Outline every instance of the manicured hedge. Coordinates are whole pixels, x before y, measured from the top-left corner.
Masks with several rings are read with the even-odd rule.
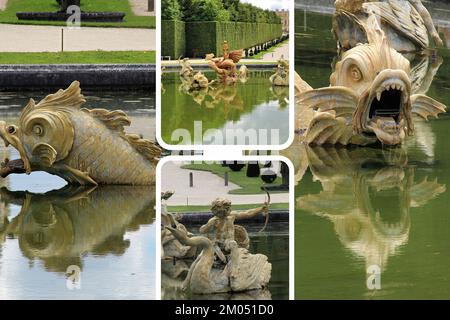
[[[222,51],[223,41],[228,41],[230,50],[249,48],[254,45],[259,44],[278,38],[282,35],[282,24],[255,23],[235,22],[188,22],[186,25],[186,56],[191,57],[203,57],[208,53],[213,53],[217,56],[222,55]]]
[[[162,20],[161,23],[162,34],[161,35],[161,56],[169,56],[173,59],[177,59],[181,56],[185,56],[186,46],[185,32],[186,33],[185,23],[181,21],[167,20]]]
[[[223,41],[228,41],[230,50],[245,49],[255,45],[279,38],[282,34],[282,24],[255,23],[235,22],[188,22],[184,23],[179,21],[162,21],[162,56],[170,56],[175,59],[180,56],[195,57],[203,57],[208,53],[213,53],[217,56],[221,56]]]

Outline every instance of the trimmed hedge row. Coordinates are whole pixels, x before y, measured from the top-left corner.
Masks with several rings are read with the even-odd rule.
[[[169,56],[173,59],[177,59],[181,56],[185,56],[186,46],[186,41],[185,37],[186,31],[185,23],[181,21],[167,20],[161,20],[161,28],[162,32],[161,37],[161,56]]]
[[[282,34],[282,24],[253,23],[237,22],[189,22],[185,23],[176,21],[163,21],[162,30],[162,49],[163,55],[171,56],[176,59],[181,55],[189,57],[203,57],[209,53],[213,53],[217,56],[222,56],[223,41],[228,41],[230,50],[245,49],[269,41],[280,38]],[[184,36],[181,36],[182,28],[179,24],[183,24]]]

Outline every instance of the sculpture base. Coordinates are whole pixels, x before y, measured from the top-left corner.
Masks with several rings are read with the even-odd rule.
[[[47,21],[67,21],[71,15],[64,12],[17,12],[16,15],[19,20],[24,20]],[[81,22],[122,22],[125,16],[125,13],[119,12],[81,12]]]

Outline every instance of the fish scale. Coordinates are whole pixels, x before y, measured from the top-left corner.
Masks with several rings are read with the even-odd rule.
[[[109,129],[100,121],[87,114],[81,112],[72,115],[72,122],[75,128],[75,135],[73,147],[67,158],[68,160],[67,164],[72,167],[83,171],[87,171],[91,177],[96,181],[101,181],[108,184],[140,184],[154,180],[152,173],[152,164],[133,148],[134,147],[117,133]]]

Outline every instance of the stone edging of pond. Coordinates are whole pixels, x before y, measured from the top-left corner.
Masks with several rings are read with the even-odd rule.
[[[36,90],[52,88],[66,88],[71,83],[76,80],[80,81],[82,89],[103,89],[107,90],[120,88],[147,89],[155,89],[155,72],[156,68],[154,64],[52,64],[43,65],[31,64],[17,64],[15,65],[0,65],[0,91],[27,90]]]
[[[248,69],[259,70],[265,70],[269,69],[271,70],[278,65],[277,64],[276,62],[267,62],[269,63],[249,64],[245,64]],[[181,66],[178,64],[162,64],[162,66],[166,69],[163,71],[168,72],[173,72],[181,70]],[[196,63],[191,65],[193,69],[200,71],[205,71],[203,70],[212,71],[207,64],[200,63]],[[243,64],[238,64],[237,67],[238,68]]]
[[[180,218],[177,220],[181,223],[185,225],[194,225],[203,224],[207,222],[211,217],[212,219],[212,214],[207,212],[184,212],[179,214]],[[269,222],[289,222],[289,210],[281,210],[270,210],[269,217]],[[265,223],[265,217],[259,215],[253,218],[239,221],[239,224],[254,223]]]

